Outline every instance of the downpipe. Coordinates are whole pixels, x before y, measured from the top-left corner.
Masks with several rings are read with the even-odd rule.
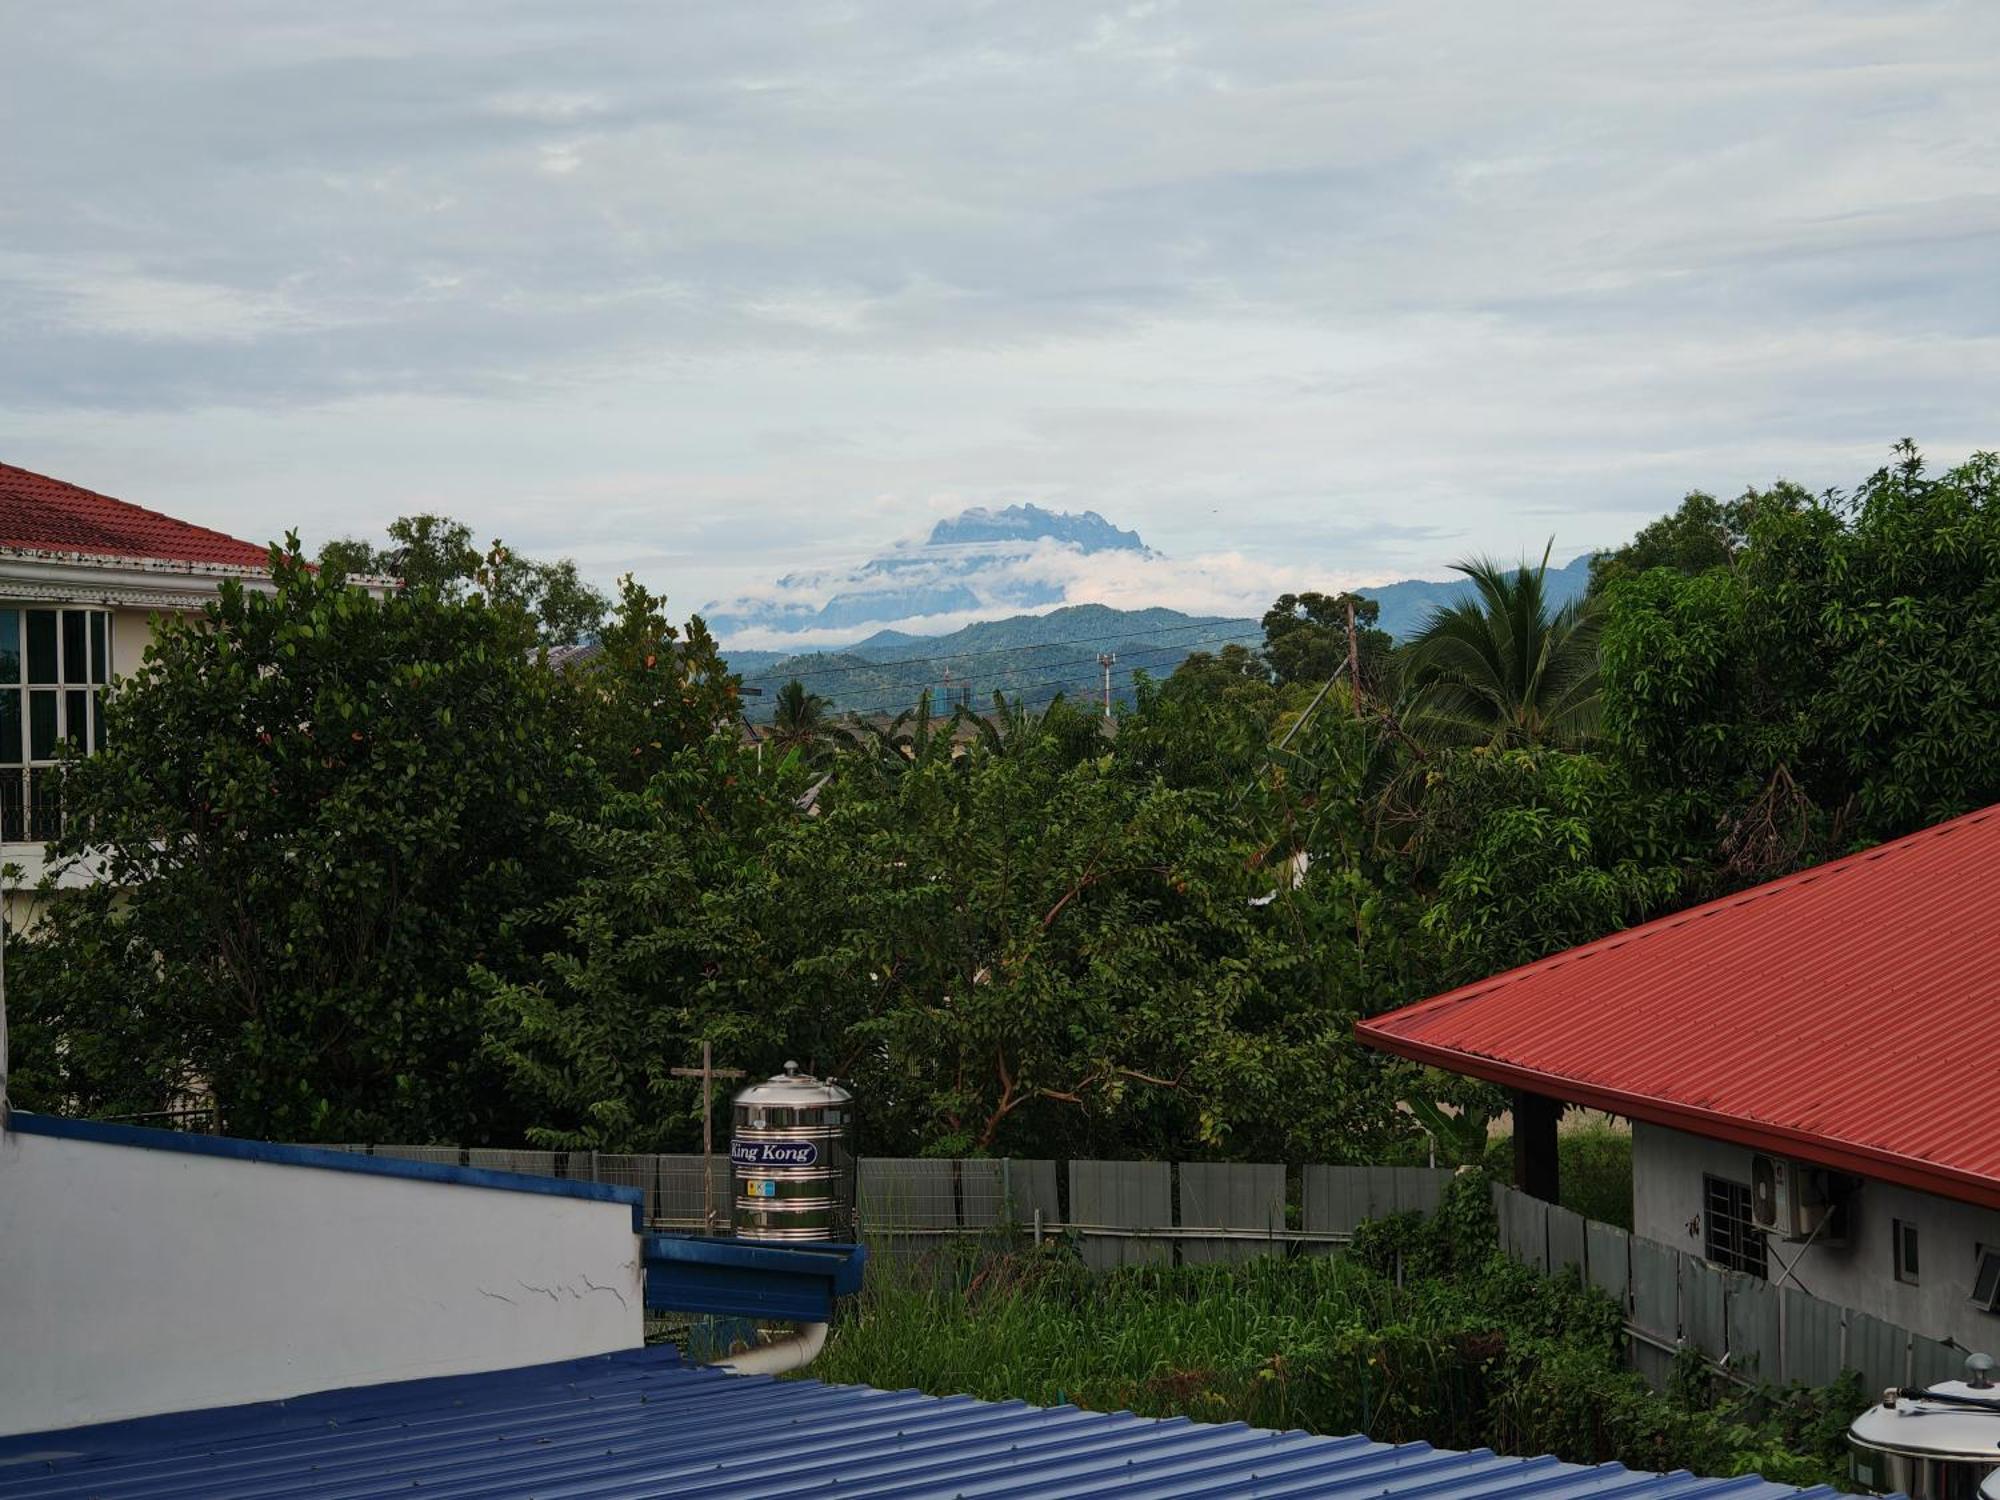
[[[828,1324],[824,1322],[803,1323],[795,1334],[773,1343],[761,1345],[742,1354],[713,1362],[713,1367],[738,1375],[776,1375],[805,1368],[821,1353],[827,1340]]]

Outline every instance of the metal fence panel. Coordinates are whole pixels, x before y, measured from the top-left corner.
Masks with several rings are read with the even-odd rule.
[[[1842,1309],[1790,1286],[1778,1290],[1784,1313],[1783,1357],[1781,1375],[1782,1380],[1822,1387],[1838,1378],[1841,1370]]]
[[[454,1166],[464,1165],[464,1154],[459,1146],[385,1145],[378,1144],[372,1147],[371,1154],[380,1158]]]
[[[1082,1252],[1085,1263],[1094,1269],[1167,1260],[1171,1253],[1172,1167],[1160,1162],[1114,1162],[1074,1160],[1070,1164],[1071,1225],[1083,1235]],[[1150,1232],[1145,1236],[1121,1236],[1117,1231],[1130,1229]]]
[[[1781,1339],[1778,1295],[1767,1281],[1760,1278],[1733,1275],[1726,1281],[1725,1322],[1730,1372],[1772,1381],[1781,1379]]]
[[[1927,1386],[1942,1380],[1959,1380],[1965,1377],[1964,1352],[1949,1345],[1920,1335],[1912,1335],[1910,1353],[1911,1385]]]
[[[486,1148],[474,1148],[467,1152],[468,1165],[482,1169],[552,1177],[559,1175],[557,1167],[557,1153],[548,1151]],[[377,1154],[387,1154],[388,1148],[376,1147]]]
[[[661,1154],[655,1158],[658,1189],[658,1223],[664,1228],[693,1232],[730,1233],[733,1226],[733,1190],[728,1159],[722,1155],[706,1158],[697,1154]]]
[[[1681,1328],[1684,1341],[1697,1347],[1712,1360],[1720,1360],[1727,1351],[1726,1298],[1725,1275],[1702,1261],[1687,1256],[1681,1265]]]
[[[1454,1175],[1451,1170],[1422,1167],[1394,1167],[1395,1200],[1398,1212],[1418,1212],[1427,1216],[1437,1210],[1445,1187]]]
[[[1548,1204],[1525,1193],[1508,1189],[1503,1198],[1499,1229],[1503,1245],[1512,1258],[1544,1274],[1549,1270],[1548,1247],[1549,1241]]]
[[[1590,1282],[1611,1297],[1622,1311],[1629,1313],[1631,1302],[1631,1285],[1630,1234],[1619,1227],[1586,1220],[1586,1248],[1587,1274]]]
[[[1632,1323],[1648,1338],[1671,1349],[1679,1340],[1681,1329],[1679,1317],[1679,1276],[1686,1257],[1670,1247],[1634,1236],[1629,1242],[1632,1282]]]
[[[660,1217],[660,1198],[658,1174],[659,1157],[653,1153],[639,1154],[600,1153],[592,1162],[594,1179],[600,1182],[639,1190],[643,1196],[645,1218],[650,1222]]]
[[[1320,1164],[1307,1164],[1302,1171],[1302,1226],[1309,1234],[1350,1234],[1365,1215],[1357,1194],[1352,1189],[1351,1168]]]
[[[1574,1211],[1551,1204],[1547,1210],[1547,1224],[1549,1269],[1553,1272],[1572,1266],[1581,1274],[1586,1269],[1586,1250],[1585,1219]]]
[[[1179,1241],[1184,1262],[1239,1261],[1275,1250],[1285,1229],[1285,1167],[1281,1164],[1224,1163],[1218,1164],[1189,1163],[1180,1165],[1179,1225],[1183,1230],[1222,1229],[1261,1231],[1271,1238],[1263,1240],[1216,1237],[1184,1236]]]
[[[953,1230],[958,1226],[956,1164],[952,1160],[895,1158],[862,1158],[859,1169],[860,1219],[868,1234],[932,1233]]]
[[[1043,1224],[1054,1225],[1061,1221],[1056,1161],[1036,1159],[970,1159],[960,1162],[960,1191],[961,1223],[970,1230],[1012,1227],[1026,1231],[1034,1226],[1038,1210]]]
[[[1907,1383],[1909,1337],[1905,1331],[1865,1313],[1849,1312],[1845,1365],[1860,1371],[1864,1391],[1879,1391],[1891,1385],[1901,1386]]]

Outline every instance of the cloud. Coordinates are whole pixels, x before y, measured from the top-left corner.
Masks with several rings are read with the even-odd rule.
[[[782,572],[855,560],[941,511],[1029,499],[1138,526],[1170,562],[1128,582],[1188,601],[1269,596],[1284,579],[1433,574],[1460,553],[1614,542],[1695,486],[1727,491],[1783,473],[1812,485],[1851,484],[1907,432],[1947,459],[1993,443],[2000,398],[2000,201],[1990,166],[2000,142],[2000,8],[1927,1],[1660,5],[1377,3],[842,5],[572,8],[552,0],[419,7],[369,0],[308,12],[75,0],[15,29],[1,62],[0,217],[0,455],[241,533],[357,531],[428,505],[534,550],[575,552],[600,579],[640,560],[677,599],[725,598]],[[1101,573],[1063,588],[1126,588]]]

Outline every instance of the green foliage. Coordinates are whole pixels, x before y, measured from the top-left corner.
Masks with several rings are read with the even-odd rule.
[[[1282,595],[1262,618],[1265,657],[1280,684],[1325,683],[1348,659],[1347,610],[1353,607],[1356,653],[1362,686],[1378,691],[1390,658],[1391,638],[1379,628],[1380,603],[1353,593],[1329,594],[1310,592]]]
[[[1419,738],[1450,744],[1482,744],[1493,748],[1580,744],[1595,731],[1600,704],[1597,652],[1598,614],[1589,601],[1575,601],[1550,610],[1546,591],[1547,553],[1538,568],[1507,569],[1481,558],[1454,565],[1474,584],[1477,597],[1437,610],[1409,646],[1403,671],[1411,696],[1401,716]]]
[[[1557,1138],[1559,1197],[1561,1205],[1593,1220],[1631,1230],[1633,1220],[1632,1136],[1628,1130],[1602,1124],[1572,1129],[1566,1121]],[[1512,1178],[1513,1138],[1503,1135],[1488,1141],[1482,1158],[1489,1173],[1503,1181]]]
[[[1676,511],[1647,525],[1626,546],[1598,554],[1591,559],[1589,593],[1598,595],[1610,582],[1661,568],[1692,576],[1732,565],[1747,542],[1748,521],[1760,498],[1754,490],[1734,502],[1720,502],[1704,492],[1690,492]]]
[[[530,660],[528,631],[517,612],[410,591],[380,602],[299,561],[295,541],[273,555],[271,593],[230,585],[199,618],[163,618],[143,669],[110,698],[108,750],[71,765],[63,788],[69,816],[58,858],[91,860],[106,883],[60,893],[16,952],[15,1027],[42,1035],[37,1067],[14,1085],[27,1107],[157,1109],[196,1088],[214,1091],[235,1133],[283,1138],[507,1136],[520,1128],[515,1106],[479,1065],[480,1010],[465,985],[469,958],[500,968],[521,959],[533,936],[507,919],[566,880],[547,828],[550,812],[587,806],[587,768],[567,746],[557,686]]]
[[[1783,486],[1749,505],[1745,542],[1732,567],[1690,577],[1659,569],[1614,581],[1607,589],[1603,658],[1606,733],[1643,784],[1676,791],[1692,824],[1721,829],[1720,848],[1732,876],[1759,879],[1856,843],[1887,838],[2000,799],[2000,457],[1986,453],[1933,478],[1912,444],[1904,443],[1896,465],[1876,472],[1851,496],[1813,500]]]
[[[1785,1483],[1839,1483],[1845,1475],[1841,1420],[1861,1404],[1852,1380],[1825,1390],[1719,1390],[1658,1395],[1624,1367],[1619,1314],[1610,1301],[1574,1278],[1544,1279],[1497,1254],[1485,1177],[1471,1172],[1454,1184],[1439,1215],[1366,1226],[1347,1257],[1260,1258],[1237,1266],[1137,1267],[1094,1276],[1054,1247],[982,1263],[961,1283],[877,1261],[856,1309],[836,1328],[814,1378],[1218,1421],[1519,1453],[1723,1476],[1755,1471]]]
[[[703,744],[718,733],[733,737],[739,709],[738,684],[718,655],[716,644],[698,615],[688,622],[684,636],[668,621],[664,601],[628,576],[620,580],[617,606],[599,635],[599,650],[570,670],[575,713],[586,749],[611,787],[628,793],[642,789],[686,748]]]

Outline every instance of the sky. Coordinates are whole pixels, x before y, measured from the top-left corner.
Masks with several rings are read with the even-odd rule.
[[[1574,554],[1622,540],[1693,487],[1729,494],[1776,477],[1849,488],[1907,434],[1943,463],[2000,440],[2000,5],[1967,3],[1255,1],[1097,5],[1078,0],[852,3],[503,0],[320,4],[0,0],[0,457],[246,537],[372,535],[397,514],[442,510],[533,555],[570,555],[600,583],[630,570],[684,611],[865,558],[971,504],[1096,509],[1163,555],[1143,603],[1254,608],[1281,589],[1440,574],[1461,555]]]

